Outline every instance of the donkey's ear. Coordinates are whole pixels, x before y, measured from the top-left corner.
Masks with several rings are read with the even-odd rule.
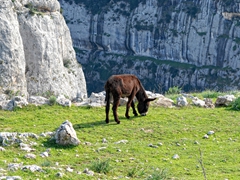
[[[144,101],[147,102],[154,101],[156,98],[148,98]]]

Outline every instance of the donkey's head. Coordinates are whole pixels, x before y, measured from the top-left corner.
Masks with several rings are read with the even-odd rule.
[[[143,101],[139,101],[137,107],[139,113],[143,116],[145,116],[147,114],[150,102],[151,101],[155,100],[157,98],[148,98]]]

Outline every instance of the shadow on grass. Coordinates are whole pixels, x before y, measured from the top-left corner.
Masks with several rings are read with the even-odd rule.
[[[86,122],[72,125],[74,126],[72,127],[76,130],[84,128],[92,128],[96,126],[105,126],[120,125],[123,123],[125,122],[123,121],[130,121],[136,118],[141,117],[139,116],[131,116],[130,119],[125,118],[127,117],[119,116],[119,120],[122,122],[119,124],[117,124],[114,119],[115,118],[110,118],[108,125],[105,121],[105,119],[100,121],[88,122]]]
[[[72,149],[76,147],[77,146],[71,145],[65,145],[67,146],[57,144],[56,141],[56,140],[49,138],[47,141],[43,142],[44,147],[48,148],[63,149]]]
[[[73,125],[73,127],[76,131],[80,129],[88,128],[92,128],[96,126],[103,126],[101,127],[108,126],[121,126],[121,123],[124,123],[124,121],[130,121],[139,117],[142,117],[140,116],[131,116],[130,119],[128,119],[123,116],[119,116],[119,120],[122,122],[119,124],[116,123],[112,117],[107,125],[105,121],[106,120],[102,120],[91,122],[87,122],[76,124]],[[55,139],[50,138],[43,142],[44,147],[48,148],[65,149],[71,149],[76,147],[77,146],[71,145],[65,145],[67,146],[57,144],[55,140]],[[57,130],[56,128],[55,132]]]

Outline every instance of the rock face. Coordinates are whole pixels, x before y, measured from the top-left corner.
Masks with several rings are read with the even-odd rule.
[[[60,3],[56,0],[49,1],[47,0],[20,0],[11,1],[7,0],[2,0],[0,4],[0,25],[1,29],[0,36],[0,93],[5,93],[20,94],[25,96],[32,95],[41,95],[52,94],[57,95],[61,94],[71,99],[74,99],[79,97],[83,98],[87,96],[85,79],[81,65],[77,62],[69,30],[60,11]]]
[[[163,0],[143,0],[138,4],[131,1],[107,1],[99,0],[98,3],[90,4],[83,0],[60,0],[60,1],[67,24],[70,29],[74,47],[77,53],[78,61],[84,65],[84,70],[88,85],[89,92],[98,92],[103,90],[104,83],[110,75],[121,73],[131,73],[138,76],[146,89],[160,92],[168,90],[169,87],[178,86],[186,91],[193,90],[213,89],[214,90],[224,90],[237,89],[240,84],[239,76],[240,74],[240,52],[239,48],[240,44],[240,3],[236,0],[229,1],[219,0],[208,0],[204,1],[190,0],[184,0],[180,1],[174,0],[169,1]]]

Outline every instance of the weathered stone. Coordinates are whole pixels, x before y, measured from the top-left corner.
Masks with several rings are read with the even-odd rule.
[[[29,153],[24,156],[24,157],[28,159],[36,159],[36,155],[34,154]]]
[[[211,99],[209,98],[204,98],[205,103],[205,107],[208,108],[215,108],[215,106]]]
[[[180,158],[181,157],[177,154],[176,154],[171,158],[175,159],[175,160]]]
[[[121,143],[125,144],[129,141],[127,140],[121,140],[114,143],[117,144],[121,144]]]
[[[22,106],[27,106],[28,104],[27,99],[23,97],[19,96],[15,96],[14,98],[13,96],[13,100],[12,98],[15,107],[19,107],[22,108]]]
[[[187,99],[183,96],[181,96],[177,98],[177,105],[180,106],[187,106],[188,104]]]
[[[35,171],[42,172],[43,172],[42,168],[40,166],[34,165],[28,165],[24,166],[20,169],[24,171],[29,170],[32,172],[37,172]]]
[[[89,101],[89,105],[93,107],[98,107],[105,106],[105,92],[101,92],[97,93],[91,93],[91,95],[88,100]]]
[[[204,107],[205,107],[205,101],[202,100],[196,97],[195,96],[192,100],[192,101],[195,106]]]
[[[174,103],[174,101],[170,99],[165,97],[162,95],[161,96],[160,95],[156,101],[155,100],[153,104],[157,106],[165,107],[169,107],[169,108],[173,107]]]
[[[0,104],[0,109],[5,110],[7,110],[12,111],[14,108],[14,102],[11,100],[3,100],[5,101],[1,101]]]
[[[40,96],[30,96],[28,100],[29,103],[31,104],[40,105],[49,104],[49,100],[47,98]]]
[[[19,176],[6,176],[4,177],[0,177],[1,180],[3,179],[10,180],[21,180],[23,179]]]
[[[63,106],[66,106],[71,107],[71,100],[68,99],[63,96],[65,95],[59,95],[56,100],[57,103]]]
[[[215,105],[216,107],[223,106],[227,106],[235,100],[237,98],[233,95],[225,95],[223,96],[218,96],[217,101],[216,99]]]
[[[63,122],[56,132],[55,136],[56,142],[57,144],[64,145],[79,145],[80,142],[72,125],[72,123],[67,120],[64,122]]]
[[[11,163],[9,164],[8,165],[8,170],[11,171],[16,171],[22,167],[23,163]]]
[[[90,170],[87,168],[82,172],[88,175],[93,176],[94,174],[94,172]]]

